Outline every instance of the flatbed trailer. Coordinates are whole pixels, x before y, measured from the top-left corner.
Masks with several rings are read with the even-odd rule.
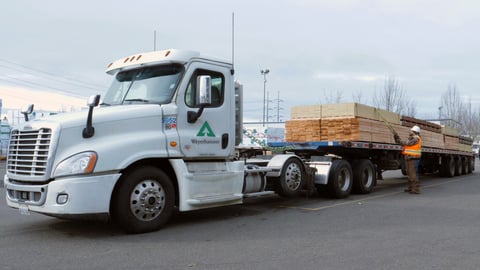
[[[277,142],[267,144],[273,148],[282,148],[302,158],[307,166],[321,168],[315,164],[326,166],[326,170],[312,175],[328,175],[327,179],[319,177],[313,179],[313,183],[317,189],[323,189],[326,185],[332,197],[341,198],[346,197],[352,191],[358,193],[370,193],[378,180],[382,180],[382,172],[389,170],[401,170],[406,175],[405,164],[402,152],[402,146],[397,144],[355,141],[318,141],[316,142]],[[451,177],[459,175],[472,173],[475,169],[475,155],[469,152],[429,147],[422,147],[422,156],[420,160],[419,170],[420,174],[432,174],[437,173],[445,177]],[[339,167],[332,164],[337,160],[344,160],[343,165]],[[342,179],[333,179],[340,174]],[[335,172],[335,170],[345,170],[342,172]]]

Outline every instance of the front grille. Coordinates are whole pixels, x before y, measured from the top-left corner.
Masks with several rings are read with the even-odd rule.
[[[44,129],[22,131],[16,130],[12,130],[11,135],[7,163],[7,169],[9,173],[24,176],[43,176],[47,173],[48,158],[52,134],[51,129],[43,128]]]

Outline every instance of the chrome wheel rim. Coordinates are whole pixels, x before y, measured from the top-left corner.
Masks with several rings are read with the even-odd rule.
[[[301,179],[302,175],[300,167],[295,163],[290,163],[287,167],[285,173],[285,183],[290,190],[296,190],[300,187],[301,183]]]
[[[144,180],[137,184],[132,191],[130,199],[130,207],[133,214],[136,218],[142,221],[150,221],[156,218],[163,210],[165,206],[165,192],[163,188],[160,183],[154,180]]]

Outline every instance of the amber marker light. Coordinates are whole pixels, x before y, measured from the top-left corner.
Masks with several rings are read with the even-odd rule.
[[[177,142],[175,141],[171,141],[170,144],[171,147],[176,147],[177,146]]]

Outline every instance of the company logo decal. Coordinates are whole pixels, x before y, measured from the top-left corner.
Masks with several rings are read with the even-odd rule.
[[[215,138],[215,134],[210,126],[206,120],[198,132],[196,136],[199,137],[208,137],[210,138],[197,139],[193,139],[191,140],[192,144],[200,145],[209,144],[220,144],[220,140],[219,138]]]
[[[199,137],[206,137],[204,136],[211,137],[215,137],[215,135],[213,131],[207,121],[206,120],[200,129],[196,136]]]

